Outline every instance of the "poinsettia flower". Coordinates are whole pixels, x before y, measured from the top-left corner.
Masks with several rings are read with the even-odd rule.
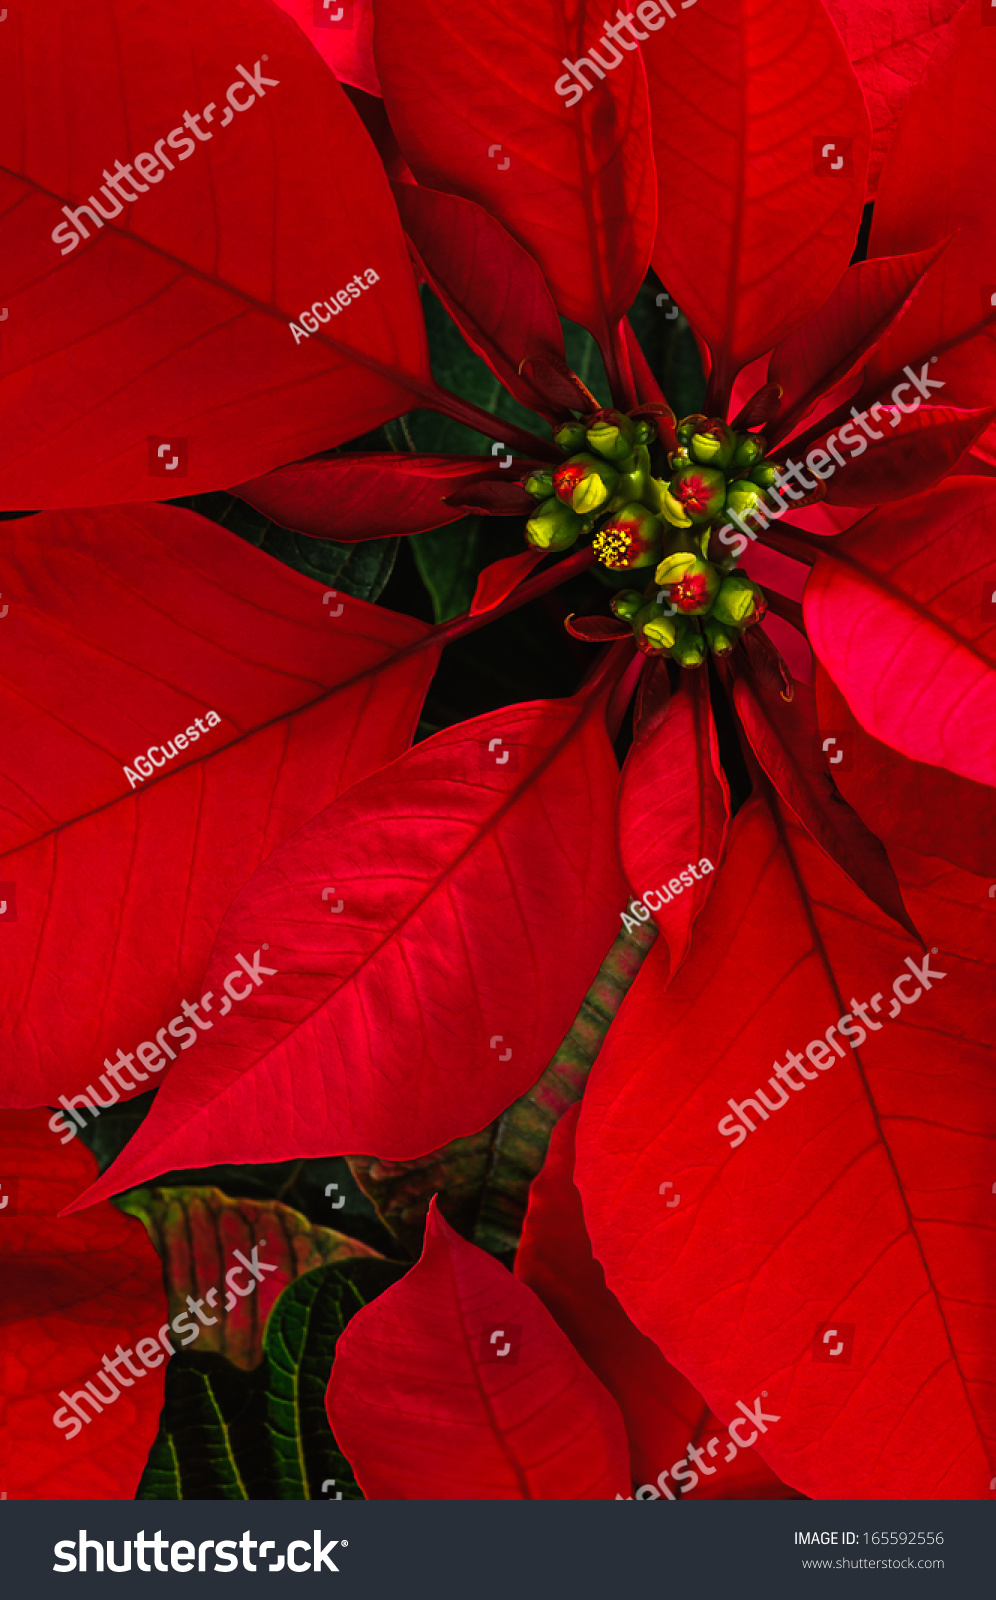
[[[170,406],[195,378],[202,488],[226,477],[290,529],[356,539],[455,523],[454,511],[522,515],[523,553],[483,574],[466,629],[597,562],[618,585],[602,615],[569,619],[575,637],[614,644],[575,697],[494,711],[407,749],[422,680],[397,682],[378,754],[339,752],[352,781],[288,814],[195,930],[214,995],[252,950],[270,985],[249,986],[232,1020],[171,1069],[153,1113],[82,1205],[174,1166],[370,1149],[403,1160],[484,1125],[535,1079],[577,1008],[620,914],[660,933],[594,1069],[579,1122],[576,1178],[593,1253],[623,1313],[722,1418],[748,1407],[759,1459],[804,1494],[955,1498],[983,1492],[988,1376],[973,1317],[987,1290],[973,1199],[982,1184],[984,1012],[971,987],[982,960],[985,788],[996,782],[996,621],[987,605],[996,486],[965,463],[993,460],[993,297],[978,279],[994,223],[978,204],[980,152],[991,148],[996,33],[963,8],[907,101],[883,168],[868,258],[855,263],[872,134],[859,79],[822,0],[703,0],[612,44],[582,0],[537,0],[526,26],[482,0],[374,0],[374,60],[390,126],[380,168],[349,104],[284,16],[260,9],[262,36],[291,63],[309,136],[340,149],[314,217],[291,184],[308,249],[283,259],[272,207],[260,237],[214,212],[214,165],[199,168],[197,248],[153,198],[131,236],[105,235],[156,361],[168,360]],[[329,1403],[363,1482],[416,1494],[416,1440],[400,1439],[393,1477],[359,1430],[358,1391],[383,1354],[399,1384],[414,1373],[450,1441],[477,1373],[448,1371],[447,1350],[466,1352],[465,1301],[481,1293],[529,1323],[539,1358],[501,1425],[477,1405],[475,1483],[494,1496],[556,1492],[520,1404],[557,1365],[579,1410],[556,1416],[562,1455],[576,1433],[597,1442],[598,1463],[570,1481],[579,1497],[611,1492],[626,1464],[619,1408],[524,1288],[468,1259],[433,1220],[423,1261],[398,1289],[356,1318],[343,1342]],[[37,436],[41,387],[65,353],[33,350],[14,400],[18,452],[3,482],[17,505],[152,496],[139,446],[153,425],[143,369],[122,381],[125,341],[101,352],[98,403],[77,401],[62,457]],[[702,413],[676,414],[626,318],[650,265],[693,329],[708,380]],[[534,432],[446,395],[429,371],[414,282],[425,281],[509,395],[540,419]],[[493,439],[501,456],[314,456],[415,405],[431,405]],[[381,252],[384,313],[364,293],[312,302],[292,337],[308,364],[291,369],[280,298],[322,259],[341,260],[340,212],[354,248]],[[178,317],[149,313],[165,255],[200,294],[207,255],[226,264],[202,319],[207,356],[178,349]],[[290,116],[273,99],[245,138],[285,188],[299,152]],[[603,408],[566,361],[561,316],[585,327],[600,346],[612,398]],[[376,663],[314,675],[324,695],[382,680],[399,663],[374,626]],[[915,823],[914,852],[845,768],[881,777]],[[227,323],[245,315],[259,364],[224,393]],[[191,40],[214,61],[238,19],[226,0],[216,38],[180,38],[169,71],[183,84]],[[447,1340],[426,1345],[426,1283],[448,1285]],[[84,303],[89,354],[116,297],[102,282]],[[637,686],[632,745],[620,780],[609,743]],[[304,707],[278,683],[268,727]],[[33,256],[20,237],[18,293],[33,293]],[[412,639],[423,663],[452,629]],[[51,194],[34,168],[23,180],[32,205]],[[166,924],[186,950],[185,915],[171,908]],[[59,827],[78,819],[59,788]],[[320,902],[334,881],[341,921]],[[39,294],[65,292],[64,265]],[[585,908],[565,937],[564,906]],[[48,120],[55,75],[38,96]]]

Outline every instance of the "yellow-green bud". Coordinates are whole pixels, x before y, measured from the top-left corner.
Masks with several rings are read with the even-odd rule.
[[[583,519],[554,496],[545,501],[526,525],[527,542],[534,548],[549,551],[558,551],[568,548],[575,543],[584,526]]]

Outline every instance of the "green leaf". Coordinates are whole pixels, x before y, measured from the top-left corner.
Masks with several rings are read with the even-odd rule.
[[[251,506],[226,492],[220,491],[182,498],[170,503],[192,510],[225,527],[274,558],[313,579],[370,602],[377,601],[391,575],[398,550],[398,539],[392,538],[350,544],[312,538],[280,527]]]
[[[137,1500],[221,1499],[225,1500],[272,1499],[273,1468],[266,1425],[267,1405],[265,1368],[249,1373],[236,1368],[217,1354],[183,1354],[173,1356],[166,1370],[165,1400],[159,1429],[135,1496]]]
[[[313,1225],[306,1217],[279,1202],[229,1198],[216,1189],[193,1187],[166,1188],[158,1187],[132,1190],[115,1200],[120,1209],[142,1220],[162,1261],[170,1322],[189,1310],[188,1297],[203,1307],[197,1317],[188,1317],[197,1330],[197,1353],[215,1352],[246,1371],[260,1365],[263,1359],[262,1333],[270,1307],[285,1286],[315,1267],[356,1256],[382,1260],[371,1247],[330,1228]],[[260,1281],[252,1280],[236,1253],[252,1261],[254,1248],[264,1266]],[[227,1273],[234,1268],[237,1283],[251,1283],[251,1291],[237,1295],[227,1287]]]
[[[276,1497],[284,1499],[363,1498],[349,1464],[338,1448],[327,1418],[325,1399],[337,1341],[352,1315],[406,1272],[404,1265],[384,1261],[356,1260],[310,1271],[284,1291],[271,1313],[264,1340],[268,1377],[268,1425],[276,1476]]]

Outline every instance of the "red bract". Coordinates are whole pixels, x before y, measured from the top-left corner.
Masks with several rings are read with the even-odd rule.
[[[994,1420],[980,1322],[988,1296],[977,1198],[991,1187],[985,1139],[995,1111],[983,1085],[994,1011],[978,991],[986,897],[976,879],[976,914],[957,951],[938,921],[927,928],[942,943],[925,952],[871,908],[774,800],[760,795],[737,816],[726,866],[699,923],[694,949],[665,994],[665,966],[653,951],[620,1013],[586,1094],[579,1133],[578,1179],[596,1254],[631,1318],[698,1387],[721,1417],[767,1390],[763,1411],[774,1416],[755,1446],[774,1470],[811,1496],[870,1498],[979,1498],[986,1492]],[[801,1064],[787,1083],[768,1073],[791,1049]],[[658,1191],[665,1177],[682,1199],[669,1211]],[[929,878],[920,893],[930,910]]]
[[[217,1031],[198,1043],[198,1063],[178,1068],[131,1144],[90,1195],[113,1192],[163,1170],[217,1161],[374,1150],[391,1160],[417,1156],[486,1123],[533,1083],[568,1028],[615,931],[622,894],[611,836],[618,774],[605,730],[605,702],[615,668],[571,700],[511,707],[440,733],[353,789],[277,849],[236,898],[220,930],[204,986],[221,995],[239,952],[260,954],[263,974]],[[575,920],[573,937],[565,938],[564,918]]]
[[[486,1254],[460,1239],[439,1216],[434,1203],[429,1212],[422,1258],[403,1280],[357,1314],[339,1341],[327,1398],[329,1419],[368,1499],[609,1499],[624,1493],[628,1481],[626,1436],[619,1410],[535,1295]]]
[[[587,1236],[580,1197],[573,1180],[575,1134],[579,1108],[575,1107],[557,1124],[543,1169],[533,1186],[514,1272],[539,1296],[577,1350],[620,1405],[629,1435],[632,1478],[640,1499],[685,1497],[698,1489],[697,1498],[779,1498],[792,1496],[753,1450],[731,1449],[728,1435],[719,1449],[723,1427],[687,1380],[666,1361],[655,1344],[636,1329],[608,1288]],[[679,1206],[681,1198],[668,1183],[662,1185],[664,1206]]]
[[[7,1024],[0,1104],[53,1103],[92,1087],[106,1106],[119,1092],[105,1067],[180,1019],[166,1043],[179,1056],[193,1043],[179,1008],[202,994],[201,978],[220,921],[239,888],[268,854],[339,793],[408,748],[436,652],[401,653],[428,641],[424,625],[322,587],[266,557],[215,524],[182,509],[150,506],[47,515],[6,525],[0,579],[4,600],[2,709],[6,725],[0,877],[15,885],[17,922],[5,927],[0,985]],[[152,1048],[161,1073],[169,1056]],[[117,1088],[136,1087],[126,1070]]]
[[[70,0],[54,0],[49,8],[20,13],[7,37],[0,74],[0,145],[6,146],[1,235],[8,309],[0,409],[5,445],[0,494],[7,507],[57,506],[159,498],[175,492],[156,452],[164,442],[188,493],[218,487],[355,435],[411,406],[410,384],[431,384],[414,282],[385,175],[348,99],[290,19],[262,0],[214,0],[209,8],[183,5],[168,30],[137,0],[101,0],[83,12]],[[101,189],[103,170],[145,154],[149,182],[124,201]],[[323,303],[341,290],[347,301],[334,319]],[[184,108],[194,108],[191,134],[183,124]],[[359,272],[363,288],[347,287]]]
[[[457,193],[486,207],[539,262],[560,312],[588,328],[606,349],[644,278],[654,237],[655,204],[646,83],[636,53],[626,54],[593,94],[572,110],[554,87],[564,76],[564,60],[584,55],[597,29],[585,0],[541,0],[518,22],[480,0],[469,0],[456,11],[441,0],[377,0],[374,48],[387,109],[407,160],[420,184]]]
[[[4,1336],[0,1346],[0,1442],[4,1496],[10,1500],[132,1500],[156,1432],[162,1401],[166,1352],[159,1332],[168,1315],[160,1263],[142,1225],[107,1204],[68,1220],[56,1214],[97,1170],[93,1157],[78,1144],[59,1152],[40,1112],[0,1113],[0,1271],[2,1275]],[[148,1340],[137,1359],[133,1345]]]

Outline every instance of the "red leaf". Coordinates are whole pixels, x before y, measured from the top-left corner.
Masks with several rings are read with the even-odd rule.
[[[12,15],[0,68],[0,147],[7,172],[0,179],[0,238],[8,309],[0,413],[5,449],[0,498],[10,508],[144,500],[214,489],[362,433],[412,406],[412,389],[432,384],[414,280],[386,177],[347,97],[289,17],[261,0],[215,0],[211,7],[184,6],[168,26],[138,0],[57,1]],[[90,206],[91,192],[111,211],[99,188],[103,168],[144,155],[153,180],[109,224],[78,213],[90,240],[76,244],[62,207]],[[341,291],[348,302],[334,319],[321,302]],[[315,329],[299,340],[290,327],[303,311]],[[182,128],[183,107],[193,108],[197,138]],[[348,290],[351,279],[369,271],[376,280]],[[307,311],[314,303],[324,310],[327,326]],[[195,122],[207,105],[214,127]],[[229,84],[242,113],[225,104]],[[260,86],[256,98],[239,66]],[[176,123],[176,143],[163,142]]]
[[[484,515],[507,516],[530,516],[536,511],[536,499],[527,493],[523,486],[507,477],[489,479],[481,477],[447,497],[447,503],[463,512],[476,512]],[[523,464],[518,462],[520,472]]]
[[[0,1180],[4,1202],[0,1236],[4,1336],[0,1348],[0,1428],[3,1440],[4,1497],[13,1500],[132,1500],[158,1428],[166,1353],[158,1338],[168,1312],[160,1263],[142,1225],[109,1204],[68,1220],[55,1215],[96,1173],[96,1161],[82,1145],[62,1149],[47,1128],[44,1112],[0,1113]],[[130,1362],[117,1361],[118,1380],[101,1364],[124,1347]],[[83,1416],[65,1405],[65,1396],[75,1397]],[[151,1340],[136,1358],[134,1342]],[[83,1386],[92,1382],[98,1401]]]
[[[784,438],[820,397],[854,374],[870,352],[910,304],[926,274],[948,244],[947,240],[927,250],[909,255],[863,261],[849,268],[827,301],[773,351],[769,367],[769,378],[782,386],[784,393],[772,437]]]
[[[526,358],[522,365],[522,372],[550,407],[563,413],[577,412],[588,413],[599,409],[598,402],[581,380],[563,360],[550,356],[539,355]]]
[[[996,68],[996,31],[982,24],[979,5],[965,4],[951,23],[903,112],[881,179],[869,247],[876,256],[925,249],[941,238],[956,235],[900,325],[884,340],[868,366],[859,405],[880,397],[908,364],[917,370],[932,357],[939,358],[931,376],[945,381],[944,401],[970,409],[991,403],[996,382],[996,338],[992,327],[980,334],[983,322],[994,315],[990,297],[996,275],[988,265],[996,256],[996,217],[991,206],[979,203],[979,193],[992,183],[991,153],[996,145],[996,101],[991,91]]]
[[[920,937],[904,906],[895,875],[884,846],[836,792],[823,750],[814,695],[806,685],[796,683],[791,703],[756,679],[752,687],[742,675],[734,684],[734,702],[746,734],[760,765],[812,838],[851,879],[885,914],[893,919],[916,940]]]
[[[725,398],[738,369],[782,339],[824,300],[850,261],[861,217],[869,128],[861,92],[838,35],[819,0],[698,0],[694,17],[681,15],[643,49],[652,96],[654,148],[660,189],[658,231],[653,264],[663,283],[713,350],[713,391]],[[844,158],[844,167],[832,172],[829,163]],[[840,153],[819,154],[831,142]]]
[[[459,507],[447,503],[447,497],[468,485],[488,481],[505,482],[498,476],[501,469],[483,457],[359,453],[290,465],[238,486],[232,491],[282,526],[307,535],[350,542],[395,535],[416,533],[457,521],[464,513]]]
[[[993,1431],[992,1356],[981,1333],[993,1286],[980,1210],[991,1189],[990,1135],[995,1109],[985,1090],[995,1015],[981,965],[940,949],[926,956],[870,905],[795,823],[755,798],[737,816],[724,869],[698,927],[692,953],[665,993],[665,962],[651,949],[590,1077],[579,1126],[577,1176],[595,1252],[630,1318],[696,1386],[723,1419],[759,1407],[764,1431],[744,1417],[741,1435],[774,1469],[811,1496],[832,1499],[977,1499],[985,1496],[991,1474],[984,1443]],[[791,1089],[765,1075],[792,1050]],[[682,1197],[679,1207],[662,1212],[658,1189],[665,1178]],[[894,997],[893,980],[906,976],[905,1007]],[[741,1104],[754,1132],[730,1113]],[[914,980],[906,958],[928,975]],[[761,1080],[770,1109],[756,1100]]]
[[[381,95],[373,55],[373,0],[322,0],[323,22],[316,26],[315,17],[319,9],[314,0],[275,0],[278,5],[292,17],[340,81],[350,84],[372,95]]]
[[[554,302],[537,263],[483,207],[458,196],[400,182],[392,186],[400,217],[425,275],[470,344],[508,390],[526,406],[536,410],[537,396],[531,385],[519,376],[519,367],[526,357],[545,353],[563,360],[565,353],[563,333]]]
[[[155,1038],[196,990],[224,912],[243,883],[266,856],[339,793],[408,747],[436,653],[396,657],[430,636],[423,624],[323,588],[192,512],[152,505],[40,516],[6,524],[0,583],[8,613],[1,629],[3,761],[0,879],[15,884],[17,922],[5,927],[0,1003],[10,1025],[2,1064],[6,1104],[52,1103],[94,1085],[106,1105],[116,1090],[98,1083],[102,1060]],[[205,727],[208,710],[222,719]]]
[[[529,1206],[514,1269],[517,1277],[538,1295],[580,1355],[617,1402],[623,1414],[629,1440],[633,1483],[643,1488],[642,1499],[660,1497],[654,1487],[660,1473],[665,1481],[682,1459],[694,1460],[690,1447],[702,1446],[699,1498],[736,1498],[750,1483],[750,1498],[781,1498],[790,1494],[753,1450],[721,1454],[708,1450],[709,1434],[718,1423],[691,1384],[667,1362],[655,1344],[636,1329],[606,1285],[604,1273],[593,1255],[585,1228],[581,1199],[573,1180],[575,1131],[581,1104],[573,1106],[555,1126],[544,1166],[530,1189]],[[666,1490],[670,1498],[686,1498],[696,1487],[687,1466]],[[671,1184],[660,1201],[662,1207],[677,1205]]]
[[[571,614],[564,621],[565,628],[572,637],[587,642],[609,642],[623,638],[632,638],[632,629],[629,624],[612,616],[596,616],[581,617]]]
[[[414,1500],[609,1500],[627,1487],[627,1445],[622,1419],[613,1400],[581,1360],[537,1297],[486,1253],[457,1236],[440,1215],[434,1198],[428,1214],[423,1255],[403,1280],[356,1313],[339,1340],[327,1396],[329,1420],[367,1498]]]
[[[916,761],[943,768],[979,783],[996,784],[996,613],[986,601],[992,588],[993,529],[996,524],[996,483],[975,477],[955,479],[916,498],[871,514],[839,538],[815,566],[804,596],[805,623],[814,649],[866,732]]]
[[[710,707],[706,673],[684,673],[681,690],[670,700],[661,723],[651,735],[634,742],[623,768],[617,823],[620,858],[626,878],[636,895],[646,898],[646,905],[670,949],[672,973],[680,964],[688,947],[692,925],[708,898],[724,849],[729,817],[729,790],[720,765],[717,737]],[[697,870],[703,857],[711,863],[709,869]]]
[[[639,741],[648,738],[658,730],[666,714],[671,694],[667,662],[660,658],[652,658],[645,663],[637,689],[633,717],[633,739]]]
[[[828,11],[839,29],[865,96],[874,128],[868,178],[868,198],[873,198],[899,115],[939,41],[945,36],[945,25],[960,8],[964,0],[902,0],[902,4],[881,9],[868,5],[865,0],[825,0]]]
[[[877,741],[861,727],[827,672],[817,664],[815,684],[821,734],[833,741],[827,757],[835,761],[833,776],[835,784],[853,808],[893,852],[900,845],[928,857],[942,857],[969,872],[991,877],[996,873],[996,832],[993,827],[994,799],[992,789],[935,766],[921,764]]]
[[[571,109],[555,88],[565,77],[564,58],[577,59],[597,42],[595,22],[585,0],[534,0],[525,23],[481,0],[468,0],[456,10],[445,0],[376,0],[375,52],[387,110],[412,170],[421,184],[457,193],[484,206],[539,263],[561,313],[588,328],[605,348],[644,280],[654,235],[655,201],[646,85],[638,53],[626,54],[598,87]]]
[[[905,499],[930,488],[953,469],[968,449],[983,434],[996,413],[996,407],[966,412],[947,405],[923,404],[916,410],[905,414],[894,406],[872,405],[870,414],[862,411],[871,432],[881,436],[867,438],[856,422],[837,423],[830,430],[823,421],[818,429],[791,443],[788,449],[805,457],[807,465],[823,479],[826,500],[831,504],[861,506]],[[814,450],[823,452],[815,467],[810,464]],[[840,457],[840,443],[848,448],[848,459]],[[908,395],[913,385],[902,384]],[[865,447],[860,451],[853,448],[859,442]]]
[[[780,385],[774,382],[765,382],[749,397],[732,420],[731,426],[738,430],[762,428],[778,415],[782,402],[783,391]]]
[[[109,1194],[163,1169],[369,1150],[388,1160],[415,1158],[488,1123],[534,1082],[563,1038],[615,932],[623,893],[610,834],[618,772],[604,726],[605,674],[574,699],[511,706],[443,731],[349,791],[273,853],[235,900],[219,933],[204,987],[220,994],[237,952],[267,951],[260,959],[271,971],[210,1042],[201,1040],[193,1068],[178,1067],[125,1152],[100,1182]],[[585,908],[565,939],[565,908]],[[330,884],[339,907],[322,897]]]
[[[470,610],[471,616],[490,610],[509,596],[513,591],[533,570],[546,555],[545,551],[529,549],[495,562],[484,568],[478,579]]]

